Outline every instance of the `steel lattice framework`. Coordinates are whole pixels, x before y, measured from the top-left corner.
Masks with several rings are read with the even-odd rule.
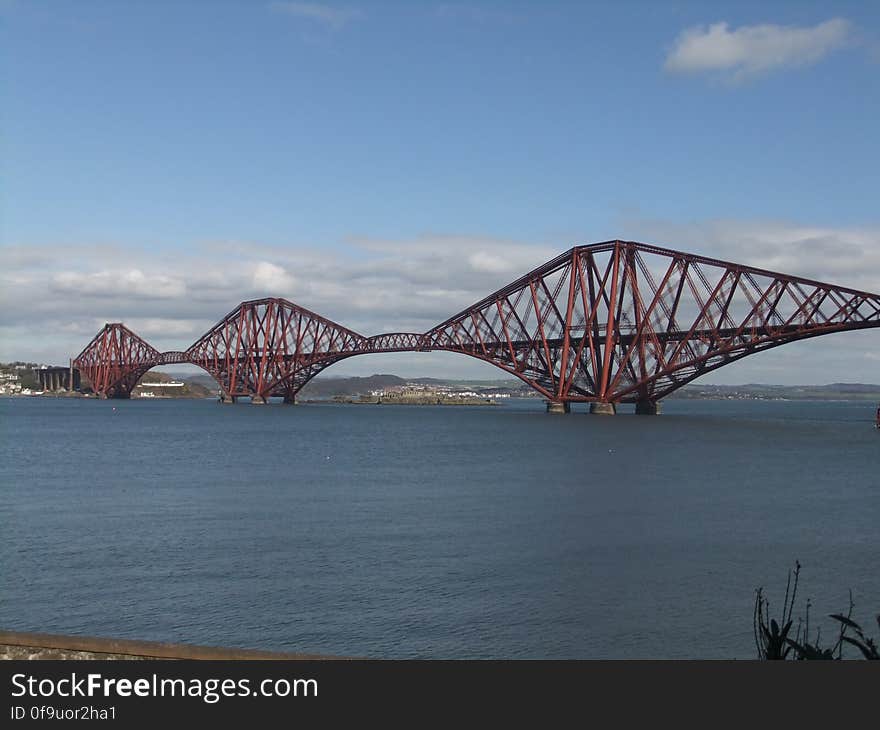
[[[216,379],[225,398],[250,395],[257,403],[274,394],[291,403],[302,386],[323,369],[344,358],[367,353],[440,350],[461,353],[492,363],[526,382],[552,402],[638,403],[645,413],[662,398],[693,379],[743,357],[793,341],[832,333],[880,326],[880,295],[634,242],[611,241],[571,249],[424,333],[389,333],[366,337],[279,297],[243,302],[185,351],[160,353],[122,324],[108,324],[73,362],[104,397],[127,397],[140,377],[152,366],[185,362],[201,366]]]
[[[290,402],[301,387],[324,368],[340,359],[363,351],[366,346],[367,338],[283,299],[267,298],[242,303],[189,348],[186,360],[202,367],[216,379],[224,393],[230,396],[247,395],[263,399],[278,391]]]
[[[94,391],[104,397],[117,398],[127,398],[139,380],[150,368],[163,363],[163,355],[127,327],[121,323],[108,323],[92,340],[75,359],[73,364],[90,382]]]

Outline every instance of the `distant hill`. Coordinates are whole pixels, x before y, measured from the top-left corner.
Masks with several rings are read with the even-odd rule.
[[[303,398],[329,398],[336,395],[347,396],[367,394],[371,391],[412,383],[437,386],[448,385],[475,390],[487,389],[496,392],[504,392],[525,397],[538,397],[537,393],[517,379],[477,380],[430,378],[404,378],[391,374],[374,374],[370,376],[335,377],[329,376],[316,377],[304,386],[299,395]],[[218,385],[208,374],[172,373],[166,376],[181,380],[189,384],[201,386],[215,395]]]
[[[207,388],[203,383],[176,377],[169,374],[157,371],[148,371],[141,379],[132,393],[133,397],[138,397],[145,391],[153,392],[157,396],[165,396],[173,398],[204,398],[215,394],[217,390],[216,384],[209,376],[205,376],[212,386]],[[143,387],[141,383],[165,383],[173,381],[184,381],[184,386],[164,388],[158,387]]]
[[[300,392],[300,396],[306,398],[316,398],[331,397],[335,395],[356,395],[368,393],[373,390],[404,384],[409,381],[394,375],[386,374],[376,374],[365,377],[317,377],[310,381]],[[215,380],[207,374],[197,374],[177,373],[171,375],[175,378],[183,381],[190,385],[199,386],[208,390],[213,394],[219,389]]]
[[[300,396],[304,398],[315,397],[328,397],[336,395],[352,395],[365,394],[371,391],[389,387],[403,385],[407,382],[411,382],[397,376],[388,374],[375,374],[370,376],[362,377],[332,378],[315,378],[306,384],[300,392]]]
[[[739,385],[713,385],[696,383],[687,385],[667,397],[683,399],[720,399],[853,400],[880,401],[880,385],[859,383],[834,383],[823,385],[797,385],[791,386],[754,383]],[[487,389],[523,397],[541,397],[519,379],[477,380],[470,379],[414,378],[407,379],[391,374],[375,374],[367,377],[343,377],[319,376],[310,381],[299,394],[304,398],[325,398],[337,395],[349,396],[364,394],[374,390],[411,383],[430,385],[450,385],[474,390]],[[217,383],[206,374],[176,373],[174,377],[187,383],[200,386],[214,395],[217,391]]]
[[[211,376],[204,374],[177,373],[171,375],[176,379],[181,380],[189,384],[194,384],[199,385],[209,390],[212,394],[216,394],[218,389],[218,384]]]
[[[374,389],[407,382],[395,376],[374,375],[369,377],[359,378],[316,378],[309,382],[300,393],[304,396],[319,397],[338,395],[354,395]],[[170,377],[183,381],[189,385],[197,386],[207,389],[212,394],[216,394],[218,390],[218,383],[208,374],[171,373]]]
[[[538,397],[537,392],[527,386],[521,381],[514,379],[492,380],[478,380],[426,378],[412,378],[406,379],[390,374],[375,374],[367,377],[347,377],[343,378],[317,377],[308,383],[300,393],[304,398],[327,397],[337,395],[354,395],[365,394],[371,391],[410,383],[433,386],[451,386],[475,391],[488,390],[526,397]]]
[[[853,383],[835,383],[823,385],[802,385],[790,386],[763,384],[727,385],[711,385],[689,384],[671,394],[669,398],[694,399],[715,399],[806,400],[855,400],[880,401],[880,385]]]

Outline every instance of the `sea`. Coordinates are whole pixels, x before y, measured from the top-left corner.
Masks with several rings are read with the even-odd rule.
[[[221,405],[212,400],[106,400],[35,397],[0,400],[0,629],[375,658],[683,658],[755,659],[753,615],[756,590],[762,586],[775,616],[781,610],[789,569],[802,565],[795,613],[828,636],[835,630],[827,615],[848,610],[876,638],[880,604],[880,432],[874,426],[874,403],[725,400],[667,400],[659,417],[636,416],[625,405],[617,416],[590,416],[582,405],[567,415],[548,415],[541,399],[511,400],[496,406],[431,406],[320,404]]]

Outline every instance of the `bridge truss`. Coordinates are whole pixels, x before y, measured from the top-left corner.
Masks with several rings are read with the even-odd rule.
[[[424,333],[389,333],[367,337],[279,297],[243,302],[185,351],[161,353],[120,323],[106,325],[73,362],[102,397],[128,397],[141,375],[156,365],[187,362],[200,366],[216,379],[225,400],[247,395],[259,403],[274,395],[293,403],[297,392],[314,376],[337,361],[359,354],[416,351],[451,351],[484,360],[523,380],[553,403],[586,402],[608,406],[633,401],[640,413],[656,412],[656,402],[693,379],[746,356],[790,342],[826,334],[880,326],[880,295],[634,242],[613,241],[573,248]]]

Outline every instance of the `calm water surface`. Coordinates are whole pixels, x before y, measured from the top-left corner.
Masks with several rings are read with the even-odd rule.
[[[880,608],[880,434],[873,427],[872,403],[666,401],[662,417],[547,416],[540,400],[513,402],[495,408],[319,405],[220,406],[214,401],[113,401],[0,398],[0,628],[376,657],[669,658],[753,657],[751,614],[756,586],[764,584],[776,606],[781,604],[787,570],[797,558],[803,565],[801,596],[813,599],[813,618],[843,609],[853,588],[856,618],[869,627]]]

